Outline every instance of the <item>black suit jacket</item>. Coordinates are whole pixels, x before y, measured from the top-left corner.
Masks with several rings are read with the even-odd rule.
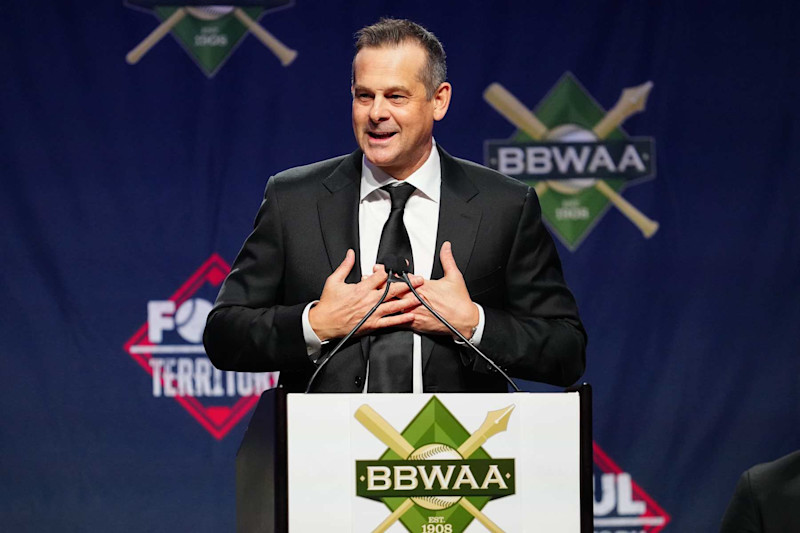
[[[800,531],[800,450],[771,462],[757,465],[744,472],[738,482],[732,499],[722,520],[721,533],[783,533]]]
[[[204,339],[208,356],[218,369],[245,371],[281,371],[280,383],[291,391],[303,390],[315,366],[308,357],[302,330],[302,312],[308,303],[319,298],[326,279],[342,261],[348,248],[356,250],[356,264],[346,281],[354,284],[361,279],[358,239],[358,209],[362,154],[359,150],[349,155],[282,172],[269,179],[253,230],[237,257],[208,318]],[[481,304],[485,311],[485,327],[480,348],[512,376],[564,386],[574,383],[584,371],[586,338],[573,297],[563,279],[560,262],[552,240],[542,223],[539,203],[532,188],[477,164],[451,157],[440,148],[442,179],[437,245],[432,280],[444,276],[437,252],[448,239],[473,301]],[[498,373],[463,347],[459,348],[449,336],[424,336],[422,344],[423,383],[425,392],[506,391],[508,387]],[[360,392],[364,385],[368,337],[353,338],[319,375],[316,391]]]

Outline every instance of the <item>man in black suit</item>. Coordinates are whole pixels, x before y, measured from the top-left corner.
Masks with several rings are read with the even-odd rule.
[[[740,478],[722,521],[720,533],[783,533],[800,531],[800,450],[771,462],[757,465],[744,472]]]
[[[513,376],[565,386],[574,383],[584,371],[586,338],[573,297],[564,281],[554,243],[542,223],[539,204],[533,189],[484,167],[451,157],[432,140],[433,123],[444,118],[450,103],[451,87],[447,82],[444,50],[434,35],[411,21],[384,19],[359,31],[353,63],[352,104],[353,129],[360,149],[349,155],[285,171],[269,179],[254,228],[237,258],[208,319],[204,339],[208,355],[217,368],[242,371],[281,371],[280,382],[290,391],[302,390],[324,355],[378,302],[388,277],[379,261],[386,251],[400,253],[413,267],[412,282],[420,294],[467,338]],[[313,390],[344,392],[413,392],[506,391],[506,383],[491,366],[461,344],[399,282],[391,285],[388,299],[322,371]]]

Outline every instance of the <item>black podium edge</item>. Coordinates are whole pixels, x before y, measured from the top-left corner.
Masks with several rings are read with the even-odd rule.
[[[580,507],[581,533],[593,533],[594,529],[593,500],[593,462],[592,407],[592,386],[585,382],[565,389],[565,392],[577,392],[579,396],[579,455]]]
[[[287,419],[286,392],[284,388],[278,387],[263,392],[249,422],[244,436],[236,455],[236,533],[288,533],[288,487],[287,452]]]

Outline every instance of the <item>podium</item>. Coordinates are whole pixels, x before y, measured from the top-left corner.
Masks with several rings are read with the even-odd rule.
[[[591,405],[591,387],[586,384],[559,393],[455,394],[287,394],[282,388],[264,391],[249,424],[236,458],[237,532],[246,533],[382,532],[449,533],[490,531],[590,533],[593,529]]]

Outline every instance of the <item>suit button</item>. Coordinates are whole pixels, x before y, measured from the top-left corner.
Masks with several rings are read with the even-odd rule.
[[[361,388],[363,385],[364,378],[361,376],[357,376],[354,381],[355,385],[357,388]]]

